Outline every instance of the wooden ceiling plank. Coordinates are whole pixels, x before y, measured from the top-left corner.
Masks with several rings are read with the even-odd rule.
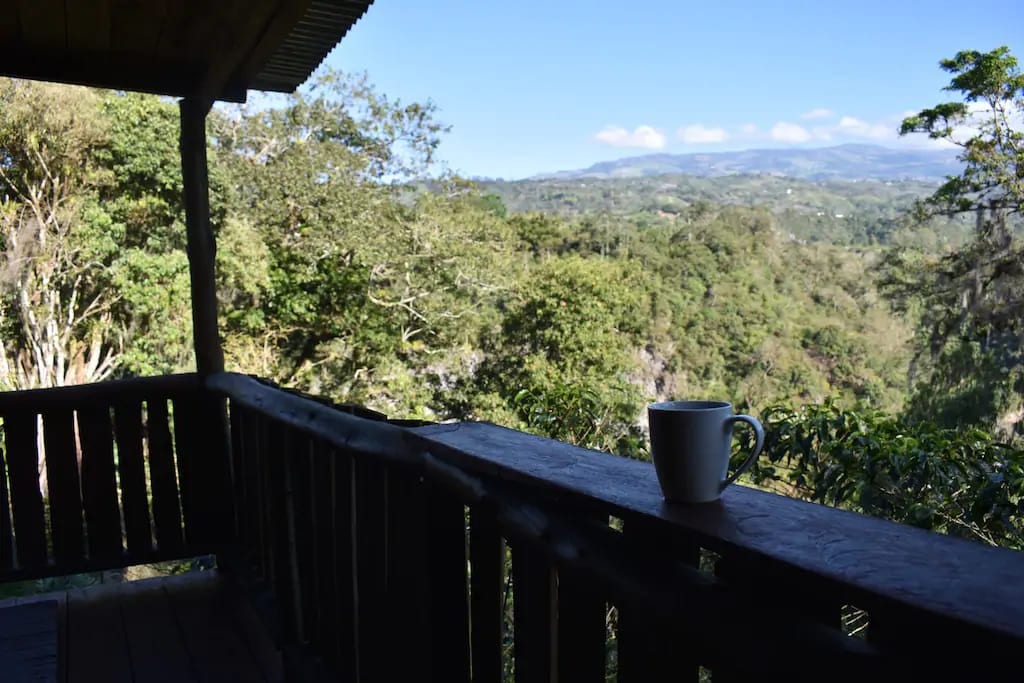
[[[66,16],[67,46],[72,53],[82,50],[93,51],[104,51],[110,49],[111,31],[111,0],[75,0],[65,3]]]
[[[138,59],[132,55],[84,54],[69,58],[42,52],[30,52],[23,50],[11,50],[0,62],[0,75],[46,81],[86,85],[94,87],[118,89],[181,97],[197,96],[202,72],[193,66],[179,63],[163,63]],[[244,101],[244,91],[233,90],[227,93],[232,101]]]
[[[7,11],[0,10],[0,72],[15,76],[202,98],[244,100],[246,90],[255,80],[286,91],[305,78],[354,21],[367,9],[370,0],[12,0]]]
[[[189,20],[181,24],[179,46],[186,53],[194,55],[203,55],[205,62],[211,54],[219,51],[221,42],[231,38],[228,33],[237,0],[222,0],[214,4],[207,0],[185,0]]]
[[[241,17],[230,28],[230,37],[226,36],[218,43],[223,48],[211,57],[210,68],[204,80],[203,91],[214,99],[219,98],[222,91],[228,83],[245,83],[239,72],[273,22],[277,20],[282,7],[289,3],[276,0],[260,0],[247,3],[245,9],[239,8],[237,16]]]
[[[9,7],[0,12],[0,42],[5,48],[21,43],[21,36],[18,7],[16,3],[9,3]]]
[[[64,51],[67,47],[65,7],[65,0],[20,0],[18,7],[19,21],[23,44],[42,51]]]
[[[167,8],[163,29],[155,52],[159,58],[175,60],[179,59],[212,64],[217,56],[234,38],[237,24],[262,5],[266,0],[222,0],[218,2],[207,0],[166,0]]]
[[[155,46],[154,55],[165,58],[181,54],[184,49],[182,38],[188,19],[189,0],[164,0],[164,13],[159,38]]]
[[[164,0],[111,0],[111,46],[114,51],[149,57],[155,54],[165,19],[166,9]]]
[[[121,90],[134,90],[172,95],[189,95],[189,84],[196,83],[196,77],[178,69],[158,69],[153,63],[127,57],[118,59],[110,56],[96,56],[80,55],[72,59],[41,52],[13,51],[0,50],[0,75],[61,83],[88,85],[99,88],[115,88]]]
[[[292,29],[296,26],[312,4],[312,0],[283,0],[259,40],[252,49],[245,62],[240,68],[238,75],[241,81],[250,82],[287,37]]]

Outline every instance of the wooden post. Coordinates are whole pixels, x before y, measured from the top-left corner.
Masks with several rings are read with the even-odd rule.
[[[194,345],[197,373],[202,378],[224,372],[224,359],[219,336],[215,273],[216,244],[210,223],[210,216],[206,138],[206,117],[212,104],[211,99],[187,97],[180,101],[180,147],[186,216],[187,246],[190,274]],[[204,391],[197,405],[190,405],[191,413],[180,409],[182,404],[175,404],[175,416],[192,415],[191,425],[174,424],[177,437],[191,429],[199,429],[205,440],[202,456],[195,452],[188,455],[178,447],[179,466],[190,464],[194,474],[198,466],[206,476],[197,481],[202,485],[197,492],[195,479],[190,494],[183,481],[182,495],[186,542],[191,543],[197,538],[228,544],[234,529],[233,501],[229,482],[229,444],[226,402]],[[232,556],[223,551],[217,553],[218,565],[231,569]],[[206,508],[202,501],[212,496],[215,505]],[[188,478],[187,468],[181,470],[183,480]]]
[[[187,234],[187,249],[190,272],[194,345],[197,371],[201,375],[208,375],[224,371],[224,363],[218,330],[215,279],[215,260],[216,246],[210,223],[207,156],[206,151],[206,117],[211,105],[209,101],[185,97],[180,102],[181,136],[180,142]]]

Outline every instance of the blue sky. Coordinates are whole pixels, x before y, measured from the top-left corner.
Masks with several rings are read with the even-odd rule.
[[[975,0],[971,3],[934,0],[775,2],[771,0],[615,0],[515,0],[378,0],[328,59],[328,65],[348,71],[365,71],[382,92],[406,101],[431,99],[440,107],[440,119],[453,127],[439,153],[453,171],[469,176],[518,178],[641,153],[712,151],[758,147],[818,146],[852,141],[911,146],[923,141],[896,140],[895,130],[903,113],[940,102],[948,78],[936,63],[962,49],[989,50],[1005,43],[1024,62],[1024,3],[1019,0]]]

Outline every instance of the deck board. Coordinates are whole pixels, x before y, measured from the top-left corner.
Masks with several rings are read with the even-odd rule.
[[[228,603],[235,606],[229,612],[232,623],[246,647],[253,657],[264,680],[270,683],[284,680],[283,661],[271,636],[266,629],[258,611],[253,605],[239,597],[232,597],[232,593],[240,590],[228,583],[225,597]]]
[[[55,599],[21,604],[16,604],[0,609],[0,660],[3,680],[13,683],[56,683],[58,679],[58,603]]]
[[[118,584],[100,584],[86,588],[66,591],[66,656],[67,676],[69,683],[104,681],[108,683],[126,683],[134,681],[128,651],[127,641],[118,603]]]
[[[163,586],[171,607],[198,680],[204,683],[216,683],[233,680],[264,681],[264,677],[242,637],[231,622],[228,599],[221,587],[211,582],[205,581],[197,586],[186,586],[184,590],[176,590],[173,584]]]
[[[24,628],[43,633],[42,624],[48,618],[57,643],[53,676],[16,679],[28,681],[58,681],[69,683],[100,681],[112,683],[173,681],[177,683],[220,681],[275,683],[283,679],[280,655],[239,591],[216,570],[128,582],[111,582],[39,595],[0,600],[0,615],[5,607],[41,606],[14,620]],[[44,661],[47,649],[44,638],[9,640],[6,645],[19,647],[26,661]],[[5,645],[0,627],[0,652]],[[1,680],[13,680],[5,673]]]
[[[154,683],[195,682],[198,678],[184,643],[182,634],[174,617],[169,599],[162,585],[145,581],[125,583],[121,589],[120,610],[125,629],[129,636],[128,645],[135,681],[147,680]]]

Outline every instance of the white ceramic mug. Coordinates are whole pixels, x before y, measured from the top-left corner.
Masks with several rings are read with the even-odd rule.
[[[761,451],[764,443],[764,431],[759,421],[751,416],[734,414],[731,403],[715,401],[672,401],[650,404],[648,410],[652,457],[663,494],[667,501],[696,503],[713,501],[750,466]],[[756,440],[754,449],[733,475],[728,475],[733,425],[738,422],[745,423],[754,429]]]

